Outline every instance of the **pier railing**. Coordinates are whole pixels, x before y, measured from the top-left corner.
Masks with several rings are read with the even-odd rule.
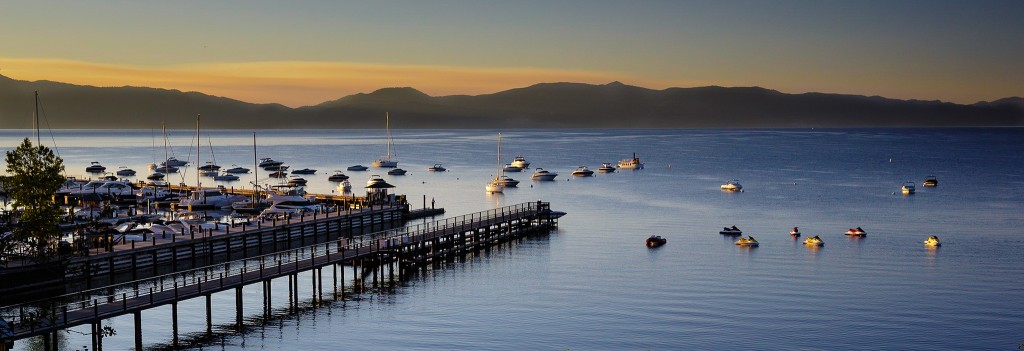
[[[538,218],[547,207],[546,203],[530,202],[459,216],[438,221],[363,235],[349,239],[341,238],[336,242],[322,243],[270,254],[182,271],[133,281],[0,308],[0,316],[11,330],[0,330],[0,335],[11,335],[15,338],[39,334],[38,330],[50,330],[74,326],[98,319],[157,306],[179,300],[220,291],[241,285],[282,276],[329,264],[386,252],[393,246],[428,240],[495,224],[512,221],[530,222]]]

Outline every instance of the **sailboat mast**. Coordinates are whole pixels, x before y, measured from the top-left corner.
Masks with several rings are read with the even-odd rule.
[[[254,161],[254,197],[253,199],[255,203],[259,196],[258,173],[258,168],[259,170],[257,158],[256,137],[256,132],[253,132],[253,139]]]
[[[500,177],[504,175],[503,169],[501,163],[501,134],[499,131],[498,136],[498,148],[497,161],[498,173],[500,173]]]
[[[196,175],[197,183],[196,188],[198,192],[201,186],[200,177],[200,173],[198,168],[201,163],[200,157],[202,153],[197,151],[201,148],[200,129],[200,114],[197,114],[196,129],[197,150],[196,169]]]
[[[164,140],[165,157],[164,168],[164,173],[169,173],[168,165],[169,161],[168,148],[168,142],[165,123],[166,122],[162,122],[162,132]]]
[[[387,160],[390,161],[391,159],[391,135],[389,125],[389,116],[387,111],[386,113],[386,126],[387,148]]]

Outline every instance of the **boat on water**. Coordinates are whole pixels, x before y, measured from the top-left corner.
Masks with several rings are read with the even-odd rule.
[[[819,247],[824,245],[823,241],[817,236],[813,236],[815,237],[810,237],[806,238],[803,244],[810,246],[814,246]]]
[[[261,168],[266,168],[274,166],[279,166],[283,164],[284,163],[280,161],[276,161],[271,158],[261,158],[259,164],[258,162],[258,167]]]
[[[360,165],[356,164],[358,165],[355,165],[347,167],[347,170],[350,171],[365,171],[369,168],[366,166]]]
[[[623,169],[631,169],[636,170],[644,168],[644,164],[640,161],[640,159],[636,157],[636,153],[633,153],[633,157],[631,158],[620,160],[618,163],[618,168]]]
[[[934,187],[938,185],[938,181],[936,177],[934,175],[930,175],[928,176],[927,176],[922,185],[925,187]]]
[[[541,168],[537,168],[533,174],[532,177],[533,180],[542,181],[553,181],[558,174],[557,173],[548,171]]]
[[[432,165],[432,167],[427,167],[427,171],[436,172],[444,172],[447,170],[439,163]]]
[[[611,173],[616,171],[616,167],[614,166],[610,163],[602,163],[601,167],[597,169],[598,172],[605,173]]]
[[[289,185],[297,186],[306,185],[308,181],[305,179],[297,175],[292,175],[288,176],[288,181],[287,181]]]
[[[941,242],[937,236],[930,236],[928,239],[923,242],[926,246],[932,247],[936,247],[941,246]]]
[[[318,171],[316,169],[302,168],[304,169],[294,170],[290,172],[293,174],[305,174],[309,175],[314,174]]]
[[[189,206],[198,207],[206,207],[219,208],[232,205],[232,203],[245,200],[245,196],[229,194],[220,188],[216,189],[200,189],[191,192],[188,197],[184,198],[179,201],[179,206],[186,208]]]
[[[265,167],[261,167],[265,170],[268,171],[285,171],[289,169],[291,167],[286,165],[281,164],[279,165],[274,165]]]
[[[501,134],[499,131],[498,135],[497,158],[497,167],[499,176],[492,179],[485,185],[485,191],[488,193],[502,193],[505,187],[501,180],[501,176],[503,176],[503,171],[501,163]]]
[[[849,236],[862,237],[867,235],[865,231],[859,227],[855,228],[851,228],[847,230],[849,231],[844,232],[844,235]]]
[[[168,166],[179,167],[187,165],[190,162],[186,161],[183,161],[179,160],[174,157],[170,157],[165,160],[165,161],[161,163],[161,165]]]
[[[91,162],[90,166],[86,167],[85,171],[89,173],[101,173],[105,171],[106,167],[102,166],[99,162],[95,161]]]
[[[798,228],[799,227],[795,227],[788,233],[794,238],[796,238],[801,236],[801,234]]]
[[[908,181],[902,185],[901,190],[903,194],[914,194],[916,190],[914,182]]]
[[[521,169],[528,169],[531,163],[526,160],[524,156],[519,155],[519,156],[514,157],[514,159],[510,164],[511,166],[520,168]]]
[[[203,176],[211,177],[215,177],[219,175],[219,171],[215,170],[200,170],[199,173]]]
[[[759,242],[751,236],[746,237],[748,238],[741,238],[735,242],[735,245],[749,247],[755,247],[759,246]]]
[[[386,111],[386,132],[387,154],[379,159],[375,161],[373,161],[372,166],[378,168],[395,168],[398,166],[397,155],[395,160],[392,159],[392,140],[390,130],[389,119],[389,115]]]
[[[591,176],[595,173],[585,165],[581,165],[575,170],[571,173],[572,176],[576,176],[583,177]]]
[[[723,229],[718,233],[725,235],[742,235],[743,232],[735,226],[730,226],[732,227],[723,227]]]
[[[168,174],[169,173],[177,173],[179,170],[179,168],[175,166],[168,166],[162,165],[160,166],[155,168],[154,171],[158,173]]]
[[[393,168],[387,172],[387,174],[392,175],[404,175],[408,172],[406,170],[399,168]]]
[[[165,174],[161,173],[152,173],[145,178],[148,180],[162,180],[165,178]]]
[[[502,168],[504,172],[520,172],[524,169],[523,168],[515,166],[513,166],[509,163],[510,164],[507,164]]]
[[[224,173],[214,176],[214,180],[219,181],[236,181],[240,179],[237,175],[230,173],[224,172]]]
[[[667,239],[657,235],[651,235],[650,237],[646,239],[645,243],[647,247],[652,248],[659,247],[667,243]]]
[[[268,176],[275,178],[284,178],[288,176],[288,173],[285,171],[277,171],[272,173]]]
[[[742,191],[743,188],[741,184],[735,179],[728,181],[723,184],[720,186],[721,190],[731,192],[738,192]]]
[[[116,174],[119,176],[132,176],[136,175],[136,171],[125,166],[121,166],[117,172],[116,170]]]
[[[206,164],[197,168],[201,171],[217,171],[221,169],[221,166],[217,165],[213,162],[206,162]]]
[[[236,174],[242,174],[249,173],[250,169],[243,167],[232,165],[235,167],[226,170],[224,171],[225,173]]]
[[[508,187],[517,187],[517,185],[521,182],[519,181],[504,175],[502,175],[498,177],[497,181],[503,186],[507,188]]]
[[[349,179],[349,176],[345,175],[342,171],[338,170],[336,170],[335,172],[328,177],[328,181],[337,182],[343,181]]]
[[[346,193],[351,192],[352,186],[350,182],[346,179],[345,179],[340,182],[336,188],[336,190],[340,193]]]
[[[367,186],[368,187],[379,184],[385,183],[384,179],[382,179],[380,175],[371,175],[366,184]]]
[[[131,186],[131,183],[119,181],[104,180],[103,183],[91,188],[85,188],[73,192],[70,194],[79,197],[90,194],[96,194],[105,199],[115,199],[130,196],[134,196],[134,190]]]

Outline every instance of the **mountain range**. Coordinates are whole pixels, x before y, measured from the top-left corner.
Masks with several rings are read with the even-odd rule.
[[[399,128],[668,128],[853,127],[966,126],[1024,126],[1024,98],[1013,97],[967,105],[936,101],[890,99],[885,97],[821,93],[790,94],[759,87],[723,87],[713,86],[656,90],[614,82],[602,85],[575,83],[544,83],[490,94],[474,95],[430,96],[412,88],[385,88],[369,93],[354,94],[316,105],[293,108],[278,104],[257,104],[194,92],[142,87],[95,87],[47,81],[20,81],[0,75],[0,128],[31,128],[34,105],[32,92],[39,91],[45,125],[54,129],[107,128],[151,129],[166,121],[167,128],[192,128],[195,115],[202,114],[204,128],[245,129],[306,128],[382,128],[384,111],[390,112],[392,127]]]

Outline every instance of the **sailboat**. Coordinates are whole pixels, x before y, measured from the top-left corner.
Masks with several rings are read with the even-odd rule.
[[[158,167],[154,169],[156,173],[150,175],[152,176],[156,176],[156,174],[162,174],[175,173],[179,171],[176,165],[175,167],[176,162],[171,161],[178,161],[172,157],[168,157],[168,148],[169,148],[167,135],[166,131],[166,127],[164,123],[162,123],[162,132],[164,139],[165,161]]]
[[[505,186],[501,182],[501,175],[492,179],[489,183],[485,185],[485,191],[488,193],[502,193]],[[498,173],[503,175],[502,170],[502,166],[500,154],[500,137],[501,135],[499,131],[498,136],[498,148],[497,167]]]
[[[389,124],[389,116],[386,111],[386,125],[387,147],[387,155],[383,156],[379,159],[373,162],[372,165],[373,167],[382,168],[394,168],[398,166],[397,160],[392,161],[392,142]]]
[[[213,151],[212,145],[212,141],[208,138],[208,142],[211,153],[211,157],[213,158],[213,162],[208,162],[204,165],[198,168],[200,172],[204,175],[211,176],[218,176],[218,171],[222,168],[216,164],[215,155]]]

